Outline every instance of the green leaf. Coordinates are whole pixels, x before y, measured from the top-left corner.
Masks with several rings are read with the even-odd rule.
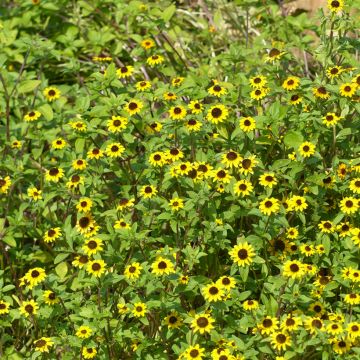
[[[63,253],[59,254],[55,257],[54,262],[54,264],[58,264],[59,263],[65,259],[71,254],[68,253]]]
[[[58,275],[60,279],[64,279],[66,276],[68,269],[67,263],[65,262],[61,262],[55,267],[55,271],[57,275]]]
[[[44,116],[46,120],[51,121],[53,118],[53,111],[50,105],[48,104],[42,104],[38,109],[39,113],[40,111],[43,116]]]
[[[2,293],[3,291],[3,293],[11,290],[15,288],[15,286],[13,285],[7,285],[3,287],[1,291]]]
[[[36,87],[40,85],[41,81],[39,80],[26,80],[20,84],[18,88],[18,93],[25,93],[33,91]]]
[[[304,140],[302,134],[298,132],[290,130],[287,133],[284,137],[284,142],[287,147],[292,148],[298,148]]]
[[[176,11],[176,6],[173,4],[172,4],[163,11],[161,16],[164,21],[167,22],[170,20],[175,13]]]

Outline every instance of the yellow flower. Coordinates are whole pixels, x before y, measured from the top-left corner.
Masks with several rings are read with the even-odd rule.
[[[46,171],[45,178],[45,179],[50,182],[52,182],[51,181],[56,183],[64,176],[64,172],[63,169],[55,167],[52,168]]]
[[[290,76],[283,82],[282,87],[286,90],[294,90],[298,88],[300,84],[300,79],[298,77]]]
[[[158,151],[156,152],[155,152],[150,155],[148,160],[151,165],[161,167],[168,163],[168,159],[167,154],[163,152]]]
[[[60,300],[53,291],[49,290],[45,290],[47,291],[44,291],[43,296],[44,302],[49,305],[53,305],[59,303]]]
[[[253,246],[249,244],[246,242],[235,245],[234,247],[229,253],[229,254],[234,262],[241,267],[249,265],[253,262],[253,258],[255,257],[255,252]]]
[[[253,186],[250,181],[246,180],[239,180],[234,186],[234,193],[239,196],[246,196],[250,194],[253,190]]]
[[[35,351],[44,352],[49,352],[49,347],[53,345],[54,345],[54,343],[51,338],[46,337],[42,337],[34,342]]]
[[[245,310],[249,310],[250,311],[255,310],[259,308],[259,304],[258,301],[254,300],[247,300],[245,301],[244,301],[242,305]]]
[[[132,312],[135,317],[144,317],[147,311],[147,307],[145,303],[139,302],[138,302],[134,304],[134,308],[133,308]]]
[[[345,83],[341,85],[339,90],[340,94],[341,95],[347,97],[352,97],[355,93],[357,89],[357,85],[354,83]]]
[[[335,79],[334,78],[339,76],[344,70],[341,66],[333,66],[335,67],[331,67],[326,70],[326,76],[331,79]]]
[[[43,93],[47,100],[51,102],[59,98],[60,98],[61,93],[59,89],[55,87],[48,87],[44,89]]]
[[[151,39],[145,39],[141,41],[141,46],[145,49],[147,50],[155,46],[155,42]]]
[[[113,133],[118,133],[120,132],[126,128],[128,123],[128,119],[124,117],[118,116],[112,116],[111,120],[108,120],[107,123],[108,131],[109,131]]]
[[[167,275],[175,272],[174,266],[171,261],[168,260],[162,257],[158,257],[156,261],[152,263],[151,267],[152,269],[152,273],[159,276],[160,275]]]
[[[285,351],[287,349],[286,348],[291,346],[291,337],[285,332],[283,331],[279,331],[281,332],[274,332],[271,336],[271,343],[273,347],[277,350],[281,350]]]
[[[11,144],[11,148],[16,149],[14,148],[18,149],[21,148],[22,144],[22,142],[18,140],[13,140]]]
[[[184,203],[182,199],[177,197],[175,197],[169,201],[169,205],[172,211],[177,211],[183,208],[184,207]]]
[[[201,290],[202,294],[206,301],[211,302],[222,301],[225,294],[222,288],[222,286],[216,283],[210,283],[202,288]]]
[[[251,117],[244,117],[240,119],[239,124],[241,129],[245,132],[249,132],[255,129],[256,129],[256,121]]]
[[[125,268],[124,275],[126,278],[130,279],[130,280],[139,278],[142,268],[142,266],[137,262],[133,262]]]
[[[27,122],[31,122],[37,120],[41,115],[42,114],[38,111],[31,111],[24,116],[24,120]]]
[[[82,355],[84,358],[85,359],[92,359],[96,356],[97,352],[97,350],[95,348],[91,347],[83,347],[82,351]]]
[[[303,142],[299,147],[298,150],[300,153],[304,158],[309,157],[315,153],[315,146],[313,143],[306,141],[307,142]]]
[[[104,154],[102,150],[97,148],[94,148],[90,150],[87,153],[87,157],[90,159],[99,159],[104,156]]]
[[[177,78],[173,78],[171,81],[172,86],[176,87],[181,85],[183,82],[185,78],[183,77],[175,77]]]
[[[289,206],[289,210],[291,211],[293,210],[302,212],[304,210],[308,207],[308,203],[307,205],[306,200],[305,198],[306,197],[294,195],[296,196],[292,196],[288,201]]]
[[[10,303],[6,302],[2,300],[0,300],[0,315],[8,314],[9,312]]]
[[[231,176],[228,171],[228,170],[220,168],[218,169],[214,169],[212,172],[212,174],[213,180],[224,184],[230,183],[232,177]]]
[[[276,199],[272,197],[273,198],[266,198],[262,201],[261,202],[259,208],[262,213],[269,216],[274,213],[277,213],[280,209],[280,204],[279,200]]]
[[[265,62],[271,62],[273,63],[281,58],[285,53],[286,52],[281,52],[280,50],[276,48],[272,48],[269,52],[265,57]]]
[[[32,269],[31,269],[27,272],[23,278],[26,282],[30,290],[32,288],[45,280],[46,276],[45,270],[41,268],[37,267]]]
[[[192,113],[194,114],[198,114],[202,112],[203,110],[203,104],[200,103],[199,100],[191,100],[188,106]]]
[[[141,101],[134,99],[130,100],[124,105],[124,110],[130,115],[134,115],[140,112],[144,105],[143,104]]]
[[[76,175],[72,175],[71,179],[66,183],[66,187],[72,190],[76,189],[80,186],[78,185],[84,185],[84,178],[81,176],[74,174]]]
[[[359,207],[359,200],[353,197],[346,197],[342,199],[340,203],[340,208],[343,213],[348,214],[352,214],[358,211]]]
[[[100,259],[101,260],[93,260],[88,262],[86,270],[89,274],[91,274],[97,277],[100,277],[106,270],[106,265],[104,261]]]
[[[120,68],[116,70],[116,75],[117,73],[118,78],[122,79],[123,78],[131,77],[134,72],[134,67],[130,65],[126,66],[123,66]]]
[[[198,332],[197,331],[201,334],[210,333],[210,331],[214,328],[213,323],[216,321],[209,315],[211,314],[203,313],[201,314],[197,314],[191,323],[191,327],[194,332]]]
[[[44,237],[43,235],[44,241],[44,242],[49,243],[53,242],[62,235],[61,233],[61,229],[58,227],[54,228],[52,228],[45,232]]]
[[[221,104],[211,106],[207,113],[207,115],[206,117],[208,121],[214,124],[217,124],[223,122],[228,116],[229,112],[227,108],[223,105]]]
[[[197,344],[193,346],[189,346],[185,351],[182,356],[185,357],[186,360],[202,360],[204,356],[205,348],[200,348],[199,344]]]
[[[323,118],[322,116],[323,124],[324,124],[328,127],[330,127],[337,124],[342,118],[343,117],[339,117],[334,113],[327,113]]]
[[[301,278],[304,274],[304,267],[302,263],[296,260],[289,260],[284,263],[283,274],[283,276],[288,277],[290,277],[294,279]]]
[[[321,86],[313,88],[313,92],[314,96],[322,99],[326,99],[330,98],[330,94],[327,90],[325,86]]]
[[[303,99],[300,95],[296,94],[295,94],[291,96],[289,102],[292,105],[296,105],[301,103]]]
[[[76,332],[76,336],[82,339],[86,339],[90,337],[92,333],[92,329],[90,327],[83,325],[79,327]]]
[[[266,316],[257,326],[257,327],[263,335],[269,335],[273,333],[277,330],[278,326],[278,320],[269,316]]]
[[[255,77],[250,78],[249,82],[251,87],[256,88],[262,88],[266,86],[267,82],[267,80],[265,76],[259,75],[253,76]]]
[[[72,166],[74,170],[83,170],[87,167],[87,163],[86,160],[81,159],[77,159],[72,162]]]
[[[52,141],[52,148],[58,150],[63,149],[67,144],[67,143],[64,139],[60,138],[59,138]]]
[[[140,81],[135,84],[136,89],[139,91],[146,91],[146,90],[151,88],[151,84],[150,81],[148,81],[142,80],[144,81]]]
[[[121,198],[119,202],[119,205],[117,206],[117,210],[121,211],[125,209],[130,208],[134,206],[135,199],[133,198],[127,199],[129,198]]]
[[[156,65],[162,64],[164,61],[165,60],[163,56],[161,55],[157,55],[155,54],[149,57],[148,57],[146,61],[149,66],[154,67]]]
[[[328,0],[328,8],[331,12],[336,13],[342,10],[344,5],[344,0]]]
[[[92,238],[86,240],[84,245],[82,247],[83,251],[89,256],[90,256],[102,251],[103,249],[103,241],[99,238]]]
[[[360,194],[360,178],[356,178],[351,180],[349,185],[349,189],[356,194]]]
[[[174,329],[179,328],[183,323],[181,318],[177,312],[176,311],[172,311],[164,320],[165,324],[169,327],[167,328]]]
[[[140,193],[141,196],[145,198],[151,198],[157,194],[157,189],[152,185],[146,185],[142,187],[139,193]]]
[[[112,158],[116,158],[121,157],[125,150],[124,146],[122,144],[118,143],[109,143],[111,144],[107,145],[105,152],[107,156],[111,157]]]
[[[221,97],[221,96],[226,94],[227,92],[226,88],[223,87],[218,84],[216,84],[214,85],[208,89],[208,93],[217,97]]]
[[[127,223],[124,219],[120,219],[120,220],[115,221],[114,227],[115,229],[119,229],[123,230],[126,229],[130,229],[130,224]]]
[[[260,185],[271,188],[278,183],[274,174],[275,173],[264,173],[264,174],[260,176],[259,181]]]
[[[195,119],[189,119],[185,124],[185,125],[189,132],[195,131],[193,132],[195,132],[199,131],[202,126],[202,123],[199,121]]]
[[[251,91],[250,95],[251,99],[257,100],[261,100],[262,99],[269,93],[270,89],[268,88],[257,88],[252,91]]]
[[[28,301],[24,301],[21,305],[19,309],[22,314],[26,317],[32,316],[38,313],[37,312],[37,311],[39,308],[38,304],[33,300],[32,299]]]
[[[11,180],[9,176],[4,177],[6,178],[0,178],[0,192],[3,193],[7,193],[8,190],[11,185]]]
[[[170,108],[169,113],[169,117],[173,120],[180,120],[184,118],[187,114],[187,112],[185,108],[179,105],[178,105]]]

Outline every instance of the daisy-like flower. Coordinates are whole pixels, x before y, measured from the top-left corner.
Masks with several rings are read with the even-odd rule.
[[[49,243],[53,242],[60,237],[62,236],[60,227],[55,227],[57,228],[52,228],[45,232],[44,237],[43,235],[44,242]]]
[[[352,97],[355,93],[357,89],[357,85],[354,83],[345,83],[341,85],[339,90],[340,94],[341,95],[345,97]]]
[[[84,358],[85,359],[93,359],[97,354],[97,350],[93,347],[83,347],[82,351],[82,355]]]
[[[147,50],[153,48],[155,46],[155,42],[151,39],[145,39],[143,40],[142,40],[140,44],[143,48]]]
[[[144,81],[140,81],[135,84],[135,86],[137,90],[142,92],[147,90],[151,88],[151,82],[149,81],[142,80]]]
[[[264,174],[260,176],[259,181],[260,185],[271,188],[277,184],[277,180],[274,174],[275,173],[264,173]]]
[[[76,257],[72,263],[72,265],[81,269],[89,262],[89,257],[86,255],[78,255],[80,256],[76,256]]]
[[[111,120],[108,120],[107,123],[108,131],[112,133],[118,133],[126,129],[128,123],[128,119],[124,117],[118,116],[112,116]]]
[[[285,351],[287,347],[290,347],[292,343],[291,341],[291,337],[289,336],[287,332],[283,331],[279,331],[281,332],[274,332],[271,336],[271,343],[273,347],[277,350],[281,350]]]
[[[249,244],[246,242],[235,245],[229,253],[232,259],[237,265],[241,267],[249,265],[253,262],[253,258],[255,257],[255,252],[253,246]]]
[[[87,265],[86,270],[88,273],[93,275],[97,277],[100,277],[106,270],[106,264],[103,260],[99,259],[101,260],[95,260],[89,261]]]
[[[301,278],[304,274],[304,267],[302,263],[296,260],[289,260],[284,263],[283,272],[283,276],[288,277],[290,277],[294,279]]]
[[[223,153],[222,158],[221,162],[227,167],[225,168],[237,167],[242,159],[240,155],[236,152],[232,150],[231,150],[224,154]]]
[[[87,157],[90,159],[99,159],[103,157],[104,156],[104,152],[101,149],[97,148],[93,148],[87,152]]]
[[[259,210],[264,214],[269,216],[278,212],[279,212],[280,208],[280,201],[272,197],[270,198],[266,198],[262,201],[261,202],[259,206]]]
[[[249,132],[256,129],[256,120],[251,117],[244,117],[240,119],[239,124],[240,128],[245,132]]]
[[[270,89],[263,87],[265,88],[257,88],[252,91],[251,90],[250,97],[251,99],[256,100],[260,100],[264,98],[268,94],[269,90]]]
[[[173,78],[171,81],[172,86],[176,87],[180,86],[183,82],[185,78],[183,77],[175,77],[177,78]]]
[[[262,88],[266,86],[267,82],[267,80],[265,76],[259,75],[257,75],[251,78],[250,77],[249,83],[252,88]]]
[[[299,236],[299,232],[295,227],[291,227],[286,230],[286,237],[289,239],[295,239]]]
[[[105,151],[106,155],[112,158],[116,158],[121,157],[125,150],[124,146],[122,144],[118,143],[111,143],[109,144],[108,144]]]
[[[171,261],[162,257],[158,257],[155,262],[153,262],[151,266],[152,270],[152,273],[159,276],[163,275],[167,275],[175,272],[174,266]]]
[[[227,276],[221,276],[216,282],[217,285],[228,291],[236,287],[236,281],[233,277]]]
[[[191,111],[192,114],[198,114],[202,112],[203,110],[203,104],[200,103],[199,100],[191,100],[188,106]]]
[[[245,300],[242,305],[244,309],[248,311],[252,311],[257,309],[259,308],[259,304],[258,301],[248,299],[250,300]]]
[[[323,99],[327,99],[330,98],[330,94],[327,90],[325,86],[318,86],[320,87],[316,87],[312,90],[315,97]]]
[[[142,268],[141,264],[137,262],[132,262],[131,264],[126,267],[124,271],[124,275],[127,279],[132,280],[139,278]]]
[[[208,89],[208,93],[211,95],[218,97],[220,97],[227,94],[227,92],[226,88],[218,84],[216,84],[214,85]]]
[[[86,240],[84,245],[82,247],[83,251],[89,256],[91,256],[103,250],[103,241],[99,238],[92,238]]]
[[[13,140],[11,144],[11,148],[16,149],[20,149],[22,145],[22,142],[18,140]]]
[[[298,329],[302,325],[302,321],[300,317],[294,316],[291,314],[289,314],[286,319],[283,320],[280,326],[280,328],[286,331],[291,332],[292,332]]]
[[[52,145],[51,145],[53,149],[58,150],[60,150],[64,148],[67,144],[67,143],[64,139],[60,138],[58,138],[53,141],[52,140]]]
[[[255,155],[250,155],[252,156],[249,156],[242,158],[239,164],[239,172],[244,175],[253,174],[254,170],[254,168],[257,164],[258,162],[256,159]]]
[[[34,111],[34,110],[29,112],[24,116],[24,120],[27,122],[31,122],[37,120],[42,114],[38,111]]]
[[[151,185],[144,185],[140,190],[139,194],[144,198],[150,198],[154,197],[157,193],[157,190],[155,186]]]
[[[126,314],[129,310],[128,306],[126,304],[120,303],[118,304],[117,305],[118,313],[121,315]]]
[[[202,360],[204,356],[205,348],[201,348],[199,344],[197,344],[193,346],[189,346],[185,351],[182,356],[183,357],[187,360]]]
[[[47,170],[46,169],[45,179],[50,182],[54,182],[56,183],[64,176],[64,172],[63,169],[56,167],[52,167],[51,169]]]
[[[9,176],[7,176],[3,178],[0,177],[0,193],[7,193],[7,192],[11,185],[11,180]]]
[[[312,156],[315,152],[315,146],[313,143],[306,141],[301,144],[298,149],[299,153],[305,158]]]
[[[78,211],[79,212],[84,212],[86,213],[90,211],[93,205],[93,203],[91,199],[84,197],[82,198],[80,198],[76,206],[76,208]]]
[[[84,179],[83,177],[76,174],[74,175],[72,175],[72,176],[68,182],[66,183],[66,187],[71,190],[73,190],[77,189],[80,185],[84,185]]]
[[[253,186],[250,181],[246,180],[241,180],[235,183],[233,190],[234,188],[234,193],[239,196],[246,196],[250,194],[253,190]]]
[[[26,317],[32,316],[37,314],[37,311],[39,308],[38,304],[33,300],[32,299],[28,301],[24,301],[21,305],[19,309],[21,313],[22,314]]]
[[[202,123],[199,121],[195,119],[191,119],[187,121],[186,121],[185,125],[189,132],[195,132],[199,131],[202,126]]]
[[[276,48],[272,48],[268,53],[265,58],[265,62],[271,62],[273,63],[281,58],[285,53],[286,52],[281,52],[280,50]]]
[[[171,329],[175,329],[181,327],[183,323],[182,319],[176,311],[172,311],[164,320],[165,324]]]
[[[337,116],[335,113],[327,113],[323,118],[322,116],[323,124],[324,124],[328,127],[330,127],[337,124],[342,118]]]
[[[47,291],[44,291],[43,296],[44,302],[48,305],[54,305],[58,303],[59,303],[60,300],[53,291],[49,290],[45,290]]]
[[[83,170],[87,167],[87,163],[86,160],[82,159],[77,159],[72,162],[72,166],[74,170]]]
[[[349,336],[349,338],[343,337],[339,337],[341,338],[335,338],[331,340],[333,351],[334,349],[334,352],[340,355],[342,355],[350,351],[350,350],[352,346],[353,345],[352,340]],[[334,2],[336,1],[331,1]]]
[[[119,79],[131,77],[133,75],[134,71],[134,67],[130,65],[126,65],[128,66],[123,66],[115,71]]]
[[[8,314],[9,313],[10,303],[6,302],[7,301],[0,300],[0,315]]]
[[[170,108],[169,113],[169,117],[173,120],[180,120],[184,118],[187,114],[187,112],[185,108],[179,105],[178,105]]]
[[[191,323],[191,327],[194,332],[198,332],[201,334],[210,333],[210,332],[214,327],[213,323],[216,321],[211,317],[211,315],[207,313],[203,313],[201,314],[197,314]]]
[[[93,331],[89,326],[88,326],[83,325],[79,327],[76,332],[76,336],[82,339],[86,339],[90,337]]]
[[[201,290],[202,294],[206,301],[211,302],[222,301],[225,294],[223,290],[222,286],[216,283],[210,283],[202,288]]]
[[[175,197],[169,201],[169,206],[171,209],[171,210],[175,212],[183,208],[184,207],[184,203],[182,199],[177,197]]]
[[[148,160],[151,165],[157,167],[161,167],[168,163],[168,158],[166,154],[166,153],[158,151],[156,152],[155,152],[150,155]]]
[[[124,219],[120,219],[120,220],[115,221],[114,227],[115,229],[126,230],[131,228],[129,227],[131,227],[129,223],[127,223]]]
[[[328,9],[333,13],[337,13],[343,9],[344,4],[344,0],[328,0]]]
[[[138,302],[134,304],[134,309],[133,307],[132,314],[136,317],[144,317],[147,311],[147,307],[145,303],[139,302]]]
[[[308,204],[306,203],[306,199],[304,198],[306,197],[294,195],[296,196],[292,196],[288,201],[291,212],[292,210],[301,212],[305,210],[308,206]]]
[[[68,124],[71,126],[72,130],[73,129],[80,132],[83,132],[87,130],[87,126],[84,122],[80,121],[73,121]]]
[[[156,121],[151,123],[147,126],[147,132],[153,134],[158,133],[160,132],[162,128],[162,124],[160,122]]]
[[[349,185],[349,189],[356,194],[360,194],[360,178],[356,178],[351,180]]]
[[[300,80],[298,77],[290,76],[283,82],[282,86],[284,89],[289,91],[294,90],[298,88],[300,84]]]
[[[323,322],[320,318],[316,317],[309,317],[305,320],[304,325],[305,329],[309,331],[311,335],[313,335],[317,333],[319,331],[323,331],[324,327]]]
[[[61,93],[59,89],[55,87],[48,87],[44,89],[43,93],[47,100],[51,102],[59,98],[60,98]]]
[[[360,295],[356,293],[350,293],[345,295],[344,300],[345,303],[351,305],[359,305],[360,303]]]
[[[80,218],[78,220],[76,226],[77,230],[83,235],[87,235],[90,234],[96,225],[95,221],[92,217],[91,214],[85,214]]]
[[[31,289],[36,286],[40,283],[44,281],[47,275],[46,274],[44,269],[37,267],[32,269],[31,269],[25,274],[24,279],[26,280],[28,288]]]
[[[221,104],[211,106],[207,113],[206,119],[211,123],[213,124],[217,124],[222,122],[227,119],[229,112],[229,110],[223,105]]]
[[[130,100],[124,105],[124,109],[131,117],[131,115],[135,115],[139,113],[143,107],[144,106],[142,102],[138,100],[134,99]]]
[[[173,161],[181,160],[184,156],[184,153],[179,149],[175,147],[172,148],[166,151],[166,155],[168,159],[168,160]]]
[[[221,169],[214,169],[212,172],[212,176],[213,180],[224,184],[230,183],[232,177],[228,171],[228,170],[219,168]]]
[[[134,198],[130,198],[130,199],[124,197],[119,200],[119,205],[117,206],[117,210],[122,211],[128,208],[130,208],[134,206],[135,199]]]
[[[328,68],[326,71],[326,76],[331,79],[333,79],[339,76],[344,70],[341,66],[335,66]]]
[[[301,103],[303,99],[299,94],[295,94],[290,97],[289,102],[292,105],[296,105]]]
[[[35,341],[34,340],[33,346],[34,344],[35,351],[44,352],[49,352],[49,347],[50,347],[55,344],[54,343],[51,338],[45,337],[43,337],[39,339]]]
[[[177,95],[172,92],[165,92],[163,95],[164,100],[169,101],[173,101],[177,99]]]
[[[155,54],[147,58],[146,63],[152,67],[153,67],[157,65],[162,64],[165,60],[163,56]]]
[[[269,335],[275,332],[278,328],[278,320],[269,316],[266,316],[257,326],[257,327],[262,335]]]
[[[352,214],[358,211],[359,207],[359,200],[353,197],[346,197],[342,199],[340,203],[340,208],[342,212],[349,215],[350,214]]]

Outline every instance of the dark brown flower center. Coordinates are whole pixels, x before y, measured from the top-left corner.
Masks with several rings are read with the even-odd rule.
[[[291,86],[292,85],[294,84],[294,80],[290,79],[291,80],[288,80],[287,84]]]
[[[197,121],[195,119],[191,119],[188,121],[188,125],[189,125],[193,126],[197,124]]]
[[[169,319],[169,323],[174,324],[176,323],[178,319],[177,318],[176,316],[170,316]]]
[[[158,269],[163,270],[167,268],[167,265],[165,261],[160,261],[158,264]]]
[[[101,265],[99,263],[96,263],[92,264],[92,270],[95,271],[99,271],[101,269]]]
[[[189,354],[190,354],[191,357],[194,358],[198,357],[199,353],[200,352],[196,349],[192,349]]]
[[[56,231],[52,229],[50,229],[50,231],[49,229],[47,233],[49,237],[53,237],[56,233]]]
[[[152,188],[150,186],[146,186],[148,187],[145,187],[145,193],[149,194],[153,192]]]
[[[41,339],[37,341],[36,340],[35,347],[36,347],[40,348],[45,346],[47,344],[45,340]]]
[[[125,66],[120,68],[121,73],[127,73],[128,72],[128,68]]]
[[[228,154],[227,152],[226,158],[229,160],[234,160],[238,158],[236,157],[238,157],[236,153],[232,151],[231,150]]]
[[[215,118],[217,118],[221,116],[222,114],[222,110],[219,108],[216,107],[211,110],[211,115]]]
[[[252,161],[249,159],[243,159],[241,163],[242,167],[245,169],[249,169],[251,167]]]
[[[181,108],[177,107],[175,107],[173,111],[175,115],[176,114],[178,114],[176,115],[181,114],[182,111]]]
[[[52,168],[49,170],[49,174],[52,176],[55,176],[59,174],[59,172],[58,168]]]
[[[346,207],[350,208],[353,207],[353,202],[351,200],[347,200],[345,204],[346,206]]]
[[[307,145],[305,145],[304,147],[303,145],[303,150],[304,152],[308,152],[310,149],[311,148]]]
[[[291,101],[297,101],[299,98],[299,96],[295,94],[291,96]]]
[[[240,191],[244,191],[247,190],[247,185],[242,183],[242,184],[239,185],[239,189]]]
[[[273,321],[270,319],[264,319],[262,323],[262,324],[264,328],[268,328],[272,326],[273,325]]]
[[[138,108],[138,107],[137,103],[133,102],[131,102],[128,104],[128,108],[131,110],[134,110]]]
[[[27,304],[25,307],[26,312],[31,313],[29,314],[33,313],[34,309],[34,308],[31,304]]]
[[[226,172],[223,170],[221,170],[217,172],[218,179],[219,178],[225,178],[226,176]]]
[[[31,277],[34,278],[40,277],[38,276],[40,275],[39,271],[35,270],[34,269],[31,273]]]
[[[170,154],[174,156],[178,155],[179,154],[179,150],[175,148],[174,148],[170,150]]]
[[[136,271],[136,267],[134,266],[130,266],[128,271],[131,273],[135,273]]]
[[[93,240],[90,240],[87,245],[89,249],[96,249],[97,247],[97,242]]]
[[[321,94],[327,94],[327,92],[326,88],[322,86],[323,87],[320,87],[316,90]]]
[[[48,91],[48,95],[53,96],[56,94],[55,90],[52,90],[52,89]]]
[[[269,200],[265,202],[265,207],[267,208],[271,208],[273,204],[271,200],[270,202]]]
[[[276,341],[281,344],[285,343],[287,338],[286,337],[284,334],[278,334],[276,337]]]
[[[204,327],[208,326],[209,322],[207,318],[205,317],[199,317],[197,320],[197,325],[201,328],[206,328]]]
[[[244,260],[248,258],[248,251],[245,249],[240,249],[237,254],[239,258],[239,259]]]
[[[113,121],[113,125],[116,127],[119,127],[121,125],[121,121],[117,119],[118,120]]]
[[[219,293],[219,289],[217,287],[213,286],[209,288],[209,292],[211,295],[215,295]]]
[[[90,218],[88,217],[82,217],[79,221],[79,223],[80,227],[85,228],[89,226],[90,222]]]
[[[216,92],[220,92],[222,90],[221,86],[218,85],[214,85],[216,86],[213,86],[213,90]]]
[[[286,320],[286,325],[289,326],[294,326],[295,324],[295,320],[291,318],[290,318]]]
[[[278,49],[274,48],[272,48],[269,53],[269,57],[274,57],[279,55],[280,53],[280,51]]]
[[[119,149],[120,148],[116,145],[114,145],[111,147],[111,151],[113,152],[117,152]]]
[[[79,257],[79,262],[83,264],[86,264],[88,262],[88,258],[87,255],[83,255]]]
[[[291,272],[294,272],[295,273],[299,271],[300,269],[298,265],[296,264],[291,264],[290,267]]]

